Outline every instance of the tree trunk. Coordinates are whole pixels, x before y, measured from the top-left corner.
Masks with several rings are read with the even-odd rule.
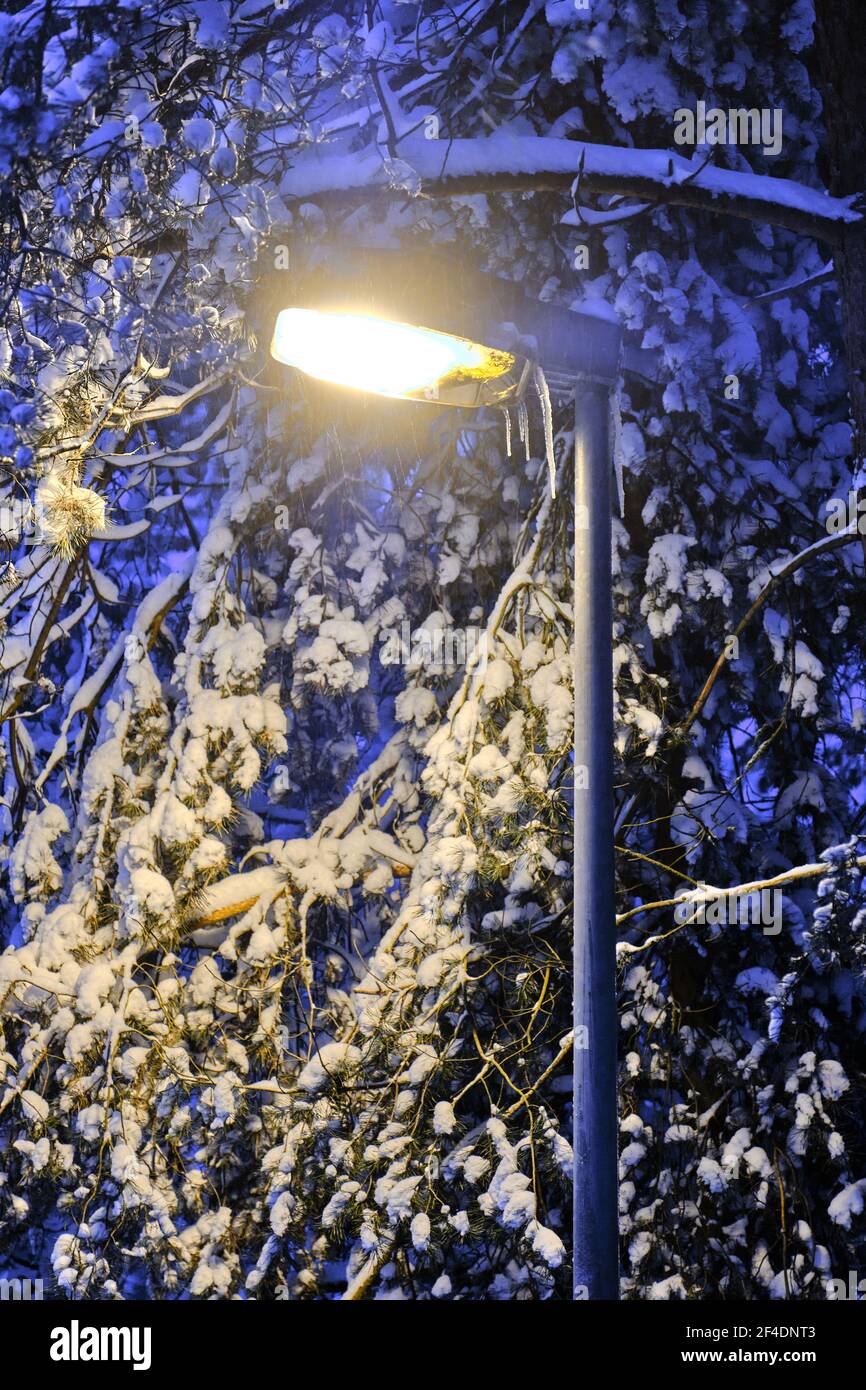
[[[862,53],[863,13],[862,0],[815,0],[816,23],[815,32],[816,77],[823,103],[827,137],[826,180],[829,191],[839,197],[863,192],[866,181],[866,68]],[[855,468],[859,469],[866,458],[866,238],[860,230],[844,229],[833,255],[840,290],[843,345],[848,368],[849,392],[853,429],[853,453]],[[866,559],[866,537],[862,538]]]

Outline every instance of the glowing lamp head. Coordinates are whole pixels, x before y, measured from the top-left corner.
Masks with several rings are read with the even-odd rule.
[[[452,405],[506,404],[520,398],[529,366],[525,360],[454,335],[370,315],[290,307],[277,316],[271,351],[275,359],[321,381],[386,397],[429,401]]]

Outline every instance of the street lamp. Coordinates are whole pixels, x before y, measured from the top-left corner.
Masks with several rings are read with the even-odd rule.
[[[392,398],[427,400],[454,406],[506,405],[522,398],[529,369],[528,360],[454,335],[366,314],[293,307],[279,312],[270,349],[276,359],[322,381]]]
[[[535,373],[530,359],[474,340],[479,330],[494,338],[503,322],[517,326],[523,339],[533,339],[552,394],[573,397],[575,414],[574,926],[573,1012],[574,1298],[615,1299],[619,1297],[616,1068],[618,1023],[616,1006],[614,865],[610,397],[622,364],[620,327],[613,319],[528,300],[517,287],[490,275],[468,274],[432,257],[410,266],[402,253],[334,250],[326,269],[275,322],[272,356],[320,380],[388,397],[473,407],[521,404]]]

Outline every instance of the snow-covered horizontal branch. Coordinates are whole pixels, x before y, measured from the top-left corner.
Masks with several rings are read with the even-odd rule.
[[[446,140],[410,139],[400,143],[398,164],[388,163],[379,146],[357,153],[318,153],[312,149],[285,178],[280,189],[284,196],[295,199],[358,200],[375,190],[417,194],[432,198],[500,192],[579,190],[580,196],[624,195],[647,201],[725,212],[734,216],[785,227],[837,244],[846,228],[861,227],[864,219],[851,198],[839,199],[791,180],[709,166],[700,158],[688,159],[665,150],[627,149],[554,137],[521,136],[500,132],[489,137]]]
[[[648,912],[684,905],[693,906],[697,909],[704,905],[720,901],[752,897],[756,894],[810,879],[819,878],[828,873],[828,865],[825,861],[796,866],[771,877],[725,888],[704,885],[666,899],[640,904],[616,916],[616,925],[620,926],[630,919]],[[663,940],[672,933],[651,936],[640,943],[618,942],[617,952],[622,956],[643,952]],[[860,855],[853,860],[853,865],[860,869],[866,868],[866,856]],[[690,925],[686,922],[678,925]]]

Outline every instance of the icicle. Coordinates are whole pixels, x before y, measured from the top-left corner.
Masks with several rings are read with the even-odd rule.
[[[528,410],[525,401],[521,401],[518,406],[518,424],[520,441],[524,444],[526,463],[530,461]]]
[[[553,415],[552,406],[548,384],[541,366],[535,365],[533,379],[540,401],[543,419],[547,462],[551,494],[554,499],[556,495],[556,469],[554,449],[553,424]]]
[[[505,419],[506,453],[508,458],[512,458],[512,423],[509,409],[507,407],[504,409]]]
[[[618,395],[615,391],[611,393],[611,410],[613,457],[620,516],[624,518],[624,492],[623,469],[622,421]]]

